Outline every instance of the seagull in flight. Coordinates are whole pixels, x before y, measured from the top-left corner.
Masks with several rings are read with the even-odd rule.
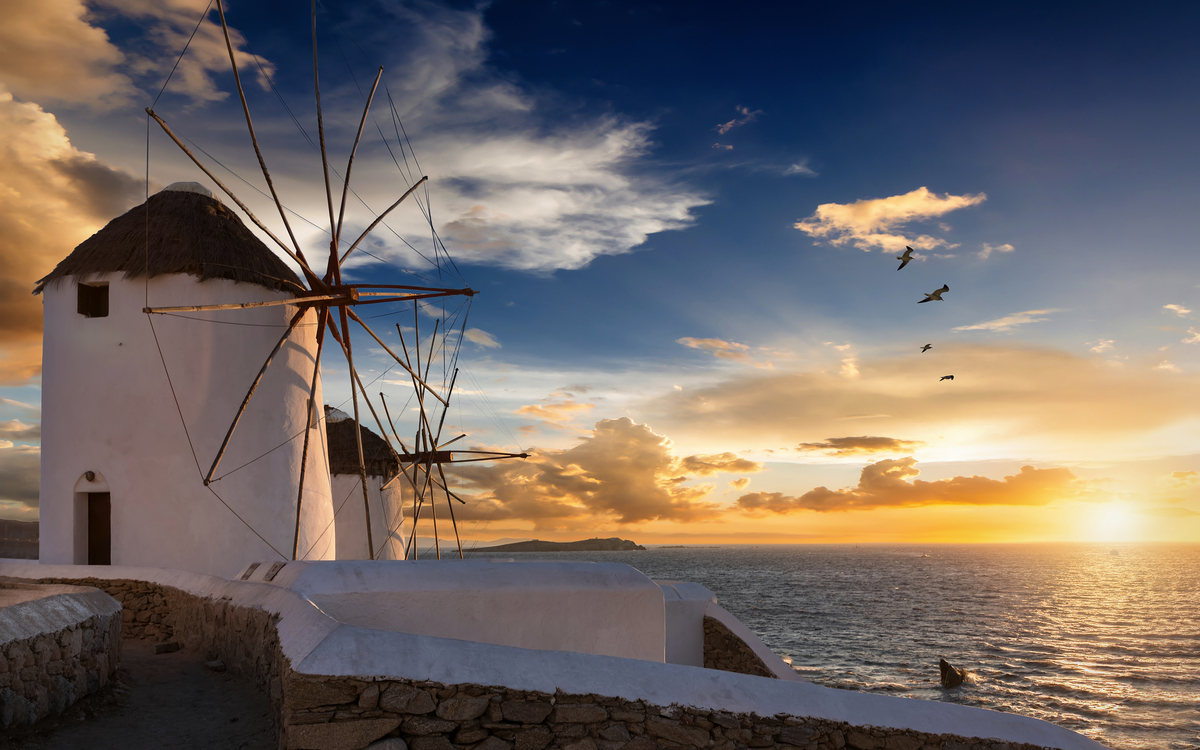
[[[932,348],[932,344],[925,344],[921,349],[922,353],[923,353]]]
[[[953,381],[954,379],[954,375],[945,375],[947,376],[942,376],[939,380],[939,382],[946,380],[950,380]]]
[[[902,270],[912,259],[913,248],[906,246],[906,249],[902,256],[896,256],[896,259],[903,260],[897,270]]]
[[[918,304],[934,300],[939,301],[943,301],[941,294],[949,291],[948,285],[943,285],[942,287],[931,293],[925,293],[925,299],[918,301]]]

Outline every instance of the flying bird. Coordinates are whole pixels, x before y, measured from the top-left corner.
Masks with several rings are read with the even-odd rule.
[[[906,249],[902,256],[896,256],[896,259],[903,260],[897,270],[902,270],[912,259],[913,248],[906,246]]]
[[[942,376],[939,380],[939,382],[946,380],[954,380],[954,375],[945,375],[947,376]]]
[[[926,344],[920,349],[923,353],[933,347],[931,344]]]
[[[948,285],[943,285],[942,287],[931,293],[925,293],[925,299],[918,301],[918,304],[927,302],[932,300],[943,301],[941,294],[949,291]]]

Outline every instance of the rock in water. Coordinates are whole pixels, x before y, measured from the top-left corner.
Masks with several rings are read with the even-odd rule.
[[[955,667],[944,659],[940,659],[939,665],[941,674],[941,683],[943,687],[948,689],[960,686],[966,678],[966,674],[965,670]]]

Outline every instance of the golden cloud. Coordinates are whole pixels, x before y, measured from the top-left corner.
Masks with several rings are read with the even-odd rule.
[[[100,228],[107,221],[135,204],[144,190],[138,178],[101,163],[94,155],[75,149],[55,117],[35,104],[16,102],[9,92],[0,89],[0,132],[5,133],[6,147],[0,153],[0,276],[0,383],[21,383],[40,373],[41,300],[31,294],[35,280],[47,273],[78,244]]]
[[[1031,466],[1022,466],[1019,474],[1006,477],[1001,481],[978,476],[957,477],[929,482],[919,480],[905,481],[920,474],[914,458],[906,457],[901,459],[884,459],[863,468],[857,487],[837,491],[820,486],[798,497],[775,493],[749,493],[738,498],[735,505],[745,512],[753,514],[773,513],[782,514],[805,510],[822,512],[936,505],[1008,505],[1043,506],[1057,500],[1080,497],[1081,488],[1076,485],[1076,477],[1066,468],[1038,469]]]
[[[703,500],[712,490],[711,486],[688,486],[680,471],[682,465],[742,467],[740,458],[721,456],[690,456],[680,460],[673,455],[670,441],[644,425],[622,418],[598,421],[591,433],[571,449],[535,451],[528,460],[464,465],[460,474],[477,501],[464,510],[466,517],[491,520],[518,519],[533,521],[538,528],[577,526],[582,520],[613,521],[623,524],[656,520],[684,521],[712,517],[718,513],[718,505]]]
[[[1151,508],[1136,510],[1138,514],[1151,517],[1178,519],[1200,516],[1200,513],[1186,508],[1176,507],[1162,507],[1158,508]]]
[[[751,473],[760,471],[765,467],[761,463],[741,458],[730,452],[725,452],[720,454],[710,455],[691,455],[680,460],[679,467],[681,471],[702,476],[707,476],[719,473]]]
[[[886,437],[866,436],[830,438],[823,442],[811,443],[800,443],[797,449],[801,451],[823,451],[837,457],[886,452],[898,453],[909,452],[924,443],[920,441],[912,441]]]
[[[740,362],[764,369],[773,369],[773,363],[756,361],[748,354],[750,347],[747,345],[715,338],[704,338],[682,337],[675,342],[694,349],[708,352],[717,358]]]
[[[1174,480],[1174,488],[1181,489],[1193,486],[1200,483],[1200,472],[1194,471],[1176,471],[1171,473],[1171,479]]]
[[[1015,313],[992,320],[972,325],[955,327],[953,331],[984,330],[998,332],[1008,332],[1019,326],[1037,322],[1042,322],[1048,319],[1048,315],[1063,310],[1057,309],[1045,309],[1043,310],[1032,310]]]
[[[822,203],[813,215],[795,224],[796,228],[815,238],[826,240],[832,245],[839,246],[848,244],[869,252],[872,248],[900,252],[908,245],[921,249],[930,249],[941,246],[955,247],[945,240],[926,235],[910,237],[895,233],[904,224],[932,219],[960,209],[978,205],[986,200],[986,194],[938,195],[922,187],[908,193],[880,199],[863,199],[850,204]]]

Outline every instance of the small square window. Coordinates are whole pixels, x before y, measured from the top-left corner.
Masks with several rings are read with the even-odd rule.
[[[87,317],[107,317],[109,313],[109,288],[107,284],[101,285],[95,285],[80,283],[76,286],[78,290],[78,313]]]

